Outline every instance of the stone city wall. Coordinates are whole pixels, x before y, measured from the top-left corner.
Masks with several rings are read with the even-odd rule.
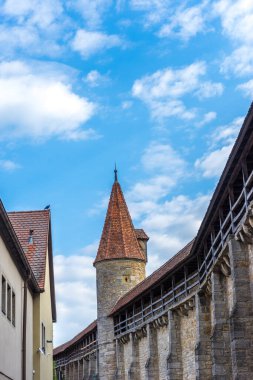
[[[143,380],[159,380],[228,379],[253,379],[253,299],[252,295],[253,283],[253,247],[231,237],[202,287],[188,298],[175,305],[162,316],[148,323],[137,332],[130,333],[128,339],[122,339],[118,341],[118,350],[125,354],[119,356],[120,362],[116,378],[120,380],[138,379]]]
[[[221,379],[228,380],[235,379],[244,380],[253,379],[253,251],[252,246],[231,237],[218,259],[211,269],[204,284],[197,291],[173,306],[162,315],[155,317],[146,324],[114,341],[114,353],[110,352],[111,365],[116,368],[114,375],[98,374],[98,366],[96,355],[89,357],[85,360],[69,364],[65,369],[65,380],[101,379],[112,380],[166,380]]]

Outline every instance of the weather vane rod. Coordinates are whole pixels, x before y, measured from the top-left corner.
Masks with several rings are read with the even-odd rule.
[[[117,173],[118,173],[116,165],[116,162],[115,165],[114,173],[115,179],[114,177],[115,181],[116,183],[118,181],[118,177]]]

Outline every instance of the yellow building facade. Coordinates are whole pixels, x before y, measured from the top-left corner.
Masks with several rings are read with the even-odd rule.
[[[56,320],[56,313],[54,283],[52,246],[51,231],[50,210],[6,213],[3,205],[0,201],[0,303],[1,307],[0,314],[0,380],[51,380],[53,376],[53,358],[52,354],[53,340],[53,324]]]

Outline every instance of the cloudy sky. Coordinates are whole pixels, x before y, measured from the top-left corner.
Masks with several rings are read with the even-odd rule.
[[[253,96],[253,0],[205,0],[201,1],[143,0],[0,0],[0,195],[8,211],[44,208],[47,204],[51,204],[55,263],[58,322],[55,328],[55,346],[69,339],[96,318],[95,273],[92,265],[100,237],[113,178],[113,168],[116,160],[119,171],[119,178],[136,227],[143,228],[150,237],[148,273],[152,271],[169,258],[196,234],[202,218]]]

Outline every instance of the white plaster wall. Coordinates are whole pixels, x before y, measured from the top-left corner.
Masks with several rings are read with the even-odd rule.
[[[16,302],[16,322],[14,327],[0,309],[0,371],[2,372],[11,378],[17,380],[21,379],[22,344],[23,295],[23,280],[14,263],[1,237],[0,238],[0,274],[3,274],[15,292]],[[27,380],[32,380],[32,373],[33,369],[32,364],[32,354],[33,336],[32,332],[33,328],[32,318],[33,312],[32,304],[33,304],[32,296],[28,290],[27,305],[28,325],[27,334]],[[0,289],[1,287],[1,281],[0,283]]]

